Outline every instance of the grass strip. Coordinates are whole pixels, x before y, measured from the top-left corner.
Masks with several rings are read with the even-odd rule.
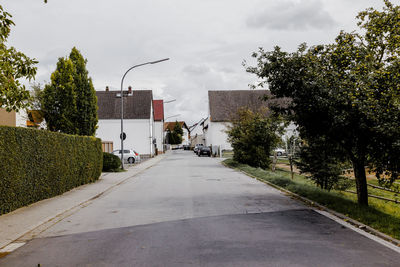
[[[358,205],[356,197],[352,194],[334,190],[330,191],[323,190],[314,185],[312,182],[303,176],[296,174],[292,181],[290,177],[290,172],[283,170],[278,170],[274,172],[253,167],[243,164],[238,163],[232,159],[227,159],[223,162],[228,166],[240,170],[261,180],[264,180],[311,200],[337,212],[341,213],[351,218],[371,227],[396,239],[400,239],[400,208],[398,204],[394,203],[389,203],[385,201],[377,199],[369,199],[370,206],[364,207]]]

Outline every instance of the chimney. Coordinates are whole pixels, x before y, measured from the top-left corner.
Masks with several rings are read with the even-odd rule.
[[[109,87],[107,86],[106,86],[105,91],[108,92],[109,91]]]
[[[132,94],[132,87],[130,85],[128,88],[128,94]]]

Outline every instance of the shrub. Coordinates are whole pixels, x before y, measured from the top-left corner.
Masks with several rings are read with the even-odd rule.
[[[232,126],[227,130],[228,139],[232,146],[233,150],[233,159],[240,163],[247,164],[254,167],[260,167],[264,169],[268,168],[270,164],[270,152],[277,145],[280,140],[278,133],[282,133],[283,129],[281,118],[271,114],[267,115],[268,111],[267,109],[262,109],[257,112],[254,112],[248,108],[242,108],[238,110],[237,118],[232,121]]]
[[[121,164],[121,161],[119,157],[113,154],[105,152],[103,152],[103,172],[112,171],[114,171],[120,168]]]
[[[59,195],[75,187],[88,183],[93,182],[98,179],[101,173],[102,163],[102,152],[100,138],[76,136],[33,129],[0,126],[0,214],[6,213],[18,208],[35,202],[44,199]]]

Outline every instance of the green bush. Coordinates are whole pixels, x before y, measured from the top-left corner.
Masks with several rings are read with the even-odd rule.
[[[40,130],[14,127],[0,126],[0,215],[37,201],[59,195],[75,187],[97,180],[101,174],[102,164],[102,157],[101,140],[93,137],[86,137],[63,134]]]
[[[103,172],[114,171],[115,171],[120,168],[121,165],[121,161],[119,157],[113,154],[105,152],[103,152]]]
[[[271,114],[267,115],[269,111],[265,108],[260,109],[259,111],[255,112],[248,108],[240,108],[237,113],[237,118],[232,121],[232,124],[227,131],[228,139],[233,149],[233,159],[240,163],[247,164],[254,167],[260,167],[264,169],[268,168],[271,162],[270,153],[274,147],[276,147],[280,140],[278,133],[282,133],[283,129],[281,118]]]

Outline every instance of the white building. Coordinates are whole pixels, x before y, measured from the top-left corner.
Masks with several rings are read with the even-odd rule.
[[[41,129],[46,129],[46,124],[44,120],[43,115],[42,113],[36,110],[31,110],[27,111],[24,109],[22,109],[18,112],[13,111],[7,112],[6,109],[0,108],[0,125],[3,125],[17,127],[33,127]]]
[[[208,91],[209,109],[209,115],[207,119],[202,122],[205,141],[206,146],[218,147],[222,150],[232,150],[232,146],[228,141],[228,137],[226,132],[231,125],[231,121],[235,119],[237,115],[237,111],[241,108],[249,108],[254,111],[259,111],[261,108],[266,107],[270,104],[283,101],[281,100],[272,99],[267,101],[262,100],[265,95],[271,96],[269,90],[224,90],[222,91]]]
[[[203,124],[202,124],[205,119],[203,117],[200,121],[190,127],[190,147],[193,148],[194,148],[196,144],[203,144],[204,146],[205,140],[203,132]]]
[[[124,115],[123,126],[126,137],[124,141],[124,149],[133,149],[138,152],[141,156],[147,156],[152,157],[155,152],[154,135],[153,102],[152,90],[131,90],[123,96],[124,104]],[[121,102],[120,91],[97,91],[98,113],[98,128],[95,135],[105,141],[112,142],[114,150],[120,149],[121,145],[120,135],[121,133]]]
[[[164,113],[163,100],[153,100],[154,120],[154,132],[155,144],[157,153],[164,153]]]

